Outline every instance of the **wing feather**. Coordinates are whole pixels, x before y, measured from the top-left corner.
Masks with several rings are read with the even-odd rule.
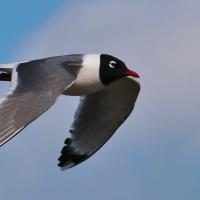
[[[127,77],[114,82],[101,91],[91,95],[81,97],[79,106],[75,114],[73,123],[70,132],[72,137],[66,139],[65,144],[61,152],[61,156],[58,160],[60,161],[58,165],[63,169],[69,168],[74,166],[80,163],[89,157],[105,144],[105,143],[114,133],[117,129],[125,120],[129,115],[134,108],[135,102],[139,93],[140,87],[139,83],[132,79]]]
[[[40,60],[36,60],[19,64],[13,69],[10,89],[7,94],[0,99],[0,145],[2,145],[14,136],[35,119],[50,108],[55,102],[58,96],[62,94],[66,88],[73,84],[74,80],[76,79],[76,75],[68,64],[72,62],[72,57],[62,56],[60,57],[54,57]],[[76,60],[76,62],[81,62],[80,60]]]

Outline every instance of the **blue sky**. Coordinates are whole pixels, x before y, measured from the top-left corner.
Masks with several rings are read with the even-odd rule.
[[[200,39],[199,14],[200,3],[196,0],[171,0],[167,1],[157,0],[120,0],[70,1],[39,1],[20,1],[14,2],[2,1],[0,9],[1,30],[0,37],[0,63],[61,54],[80,53],[109,53],[122,59],[141,75],[141,91],[134,112],[105,146],[93,156],[81,165],[64,172],[58,170],[56,161],[73,118],[78,102],[78,97],[61,97],[56,104],[50,110],[29,126],[20,134],[2,148],[0,153],[1,173],[0,193],[4,200],[45,199],[67,198],[72,199],[109,199],[170,200],[200,200],[200,161],[199,157],[200,149],[199,123],[200,113],[199,75],[200,71],[199,64]],[[1,83],[1,94],[5,90],[8,84]]]
[[[1,53],[0,58],[1,62],[9,61],[10,57],[14,54],[17,48],[27,35],[28,34],[36,29],[40,26],[52,15],[65,4],[71,1],[61,0],[57,0],[51,1],[45,0],[41,1],[37,0],[36,1],[28,0],[11,1],[9,0],[2,0],[0,7],[0,22],[1,26],[0,41],[0,51]]]

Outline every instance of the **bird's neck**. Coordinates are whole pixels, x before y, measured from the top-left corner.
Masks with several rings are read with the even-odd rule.
[[[86,95],[97,92],[105,87],[102,83],[100,79],[99,73],[100,61],[100,55],[98,54],[88,54],[83,57],[83,61],[82,66],[78,73],[77,78],[74,84],[65,91],[65,94],[70,95],[75,95],[77,96]]]

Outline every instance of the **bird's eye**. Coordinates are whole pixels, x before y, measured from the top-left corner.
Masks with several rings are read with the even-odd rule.
[[[111,68],[115,68],[117,63],[115,62],[117,61],[110,61],[109,66]]]

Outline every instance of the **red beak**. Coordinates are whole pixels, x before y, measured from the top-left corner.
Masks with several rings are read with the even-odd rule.
[[[136,78],[140,78],[139,73],[138,75],[135,71],[129,70],[128,69],[125,73],[126,76],[131,76]]]

